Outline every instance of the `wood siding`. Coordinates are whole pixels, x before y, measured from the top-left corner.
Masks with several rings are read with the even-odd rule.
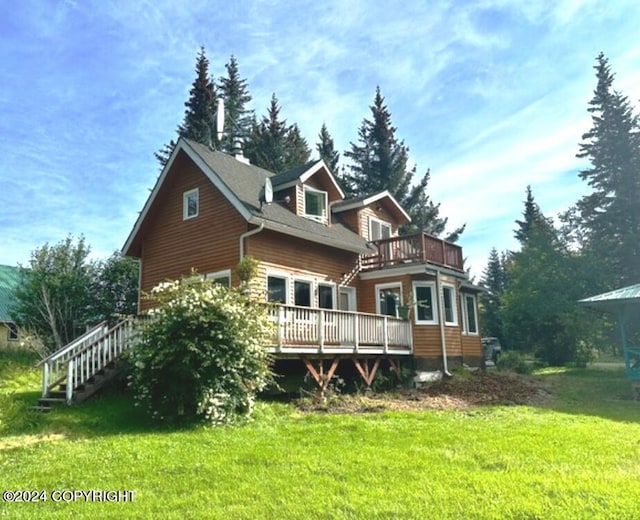
[[[142,233],[142,255],[141,290],[147,292],[161,281],[180,278],[195,269],[202,274],[227,269],[234,269],[239,259],[239,236],[247,230],[247,223],[201,171],[185,154],[181,153],[177,158],[147,216]],[[183,193],[195,188],[199,190],[199,215],[187,220],[183,220]],[[142,301],[140,306],[143,310],[150,307],[150,302]]]
[[[373,217],[391,224],[392,230],[392,236],[397,236],[398,232],[398,226],[394,218],[384,207],[380,205],[380,209],[370,206],[366,206],[358,211],[359,223],[359,234],[368,240],[372,240],[369,231],[369,217]]]
[[[349,273],[357,263],[357,254],[348,252],[274,232],[269,230],[265,230],[246,239],[245,252],[260,261],[260,265],[257,285],[266,289],[266,274],[267,270],[277,271],[295,276],[333,283],[337,285],[341,284],[344,275]]]

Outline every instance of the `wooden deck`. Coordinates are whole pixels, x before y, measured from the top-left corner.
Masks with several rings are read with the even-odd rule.
[[[276,327],[276,334],[267,348],[278,357],[285,357],[289,355],[337,355],[344,354],[367,355],[412,355],[412,334],[410,322],[389,316],[335,310],[283,305],[271,306],[271,315]]]
[[[373,241],[372,244],[376,246],[378,252],[371,255],[364,255],[362,259],[362,271],[381,269],[386,267],[416,263],[429,263],[449,268],[457,271],[464,272],[463,264],[462,247],[424,233],[416,234]]]

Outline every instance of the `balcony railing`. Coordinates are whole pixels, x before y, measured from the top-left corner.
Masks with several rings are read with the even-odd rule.
[[[390,238],[373,241],[372,243],[377,249],[377,253],[362,256],[362,270],[365,271],[413,263],[429,263],[459,271],[464,271],[463,266],[462,247],[424,233]]]
[[[276,327],[276,332],[268,348],[276,354],[398,354],[407,355],[412,353],[412,334],[410,322],[393,317],[355,312],[284,305],[273,305],[269,310]]]

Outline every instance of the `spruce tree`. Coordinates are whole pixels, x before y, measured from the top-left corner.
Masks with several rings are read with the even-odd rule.
[[[640,139],[638,133],[638,118],[634,114],[628,98],[613,88],[614,75],[604,54],[600,53],[595,66],[597,85],[588,109],[591,114],[592,128],[583,135],[578,157],[588,159],[591,165],[580,172],[580,176],[594,190],[579,201],[577,207],[582,218],[581,224],[587,238],[587,247],[594,258],[600,258],[599,275],[610,278],[611,287],[640,282],[640,181]]]
[[[335,148],[334,141],[327,129],[326,124],[323,123],[318,137],[319,141],[316,145],[316,149],[319,155],[319,158],[322,159],[336,177],[338,176],[338,165],[340,154]]]
[[[347,194],[358,197],[370,195],[387,189],[412,218],[412,223],[401,231],[407,233],[422,230],[435,235],[441,234],[448,219],[439,217],[439,205],[433,203],[427,193],[426,189],[430,174],[429,170],[417,185],[412,187],[411,183],[416,171],[416,167],[408,169],[409,151],[403,141],[399,141],[395,136],[396,128],[392,125],[391,116],[379,87],[377,87],[373,103],[370,107],[372,119],[364,119],[358,131],[358,143],[351,142],[351,148],[343,154],[352,161],[347,167],[343,180]],[[453,233],[459,235],[463,227]]]
[[[236,58],[232,55],[229,61],[225,66],[228,75],[219,77],[217,88],[220,95],[224,100],[225,104],[225,131],[220,144],[220,149],[226,153],[232,153],[234,140],[238,137],[245,141],[249,138],[255,119],[254,111],[246,108],[252,98],[249,93],[247,80],[240,77]]]
[[[178,136],[188,138],[205,145],[209,145],[217,148],[219,144],[217,138],[215,125],[216,103],[216,97],[214,84],[209,74],[209,62],[206,56],[205,48],[202,46],[196,60],[196,77],[192,85],[189,98],[184,104],[186,108],[183,122],[177,128]],[[166,164],[176,144],[173,140],[155,154],[162,167]]]
[[[521,246],[525,245],[531,233],[531,230],[534,224],[541,225],[551,225],[549,221],[542,213],[533,196],[531,187],[529,184],[526,188],[526,199],[524,202],[523,220],[516,220],[517,228],[514,232],[514,236],[519,242]]]
[[[488,261],[481,278],[481,284],[485,291],[480,295],[481,307],[481,323],[483,336],[497,337],[503,345],[506,343],[503,329],[503,325],[501,313],[502,299],[506,286],[506,280],[505,267],[504,263],[495,247],[491,249]]]
[[[289,126],[285,120],[280,120],[280,108],[278,100],[274,92],[267,114],[260,121],[254,124],[250,137],[246,145],[245,155],[256,165],[276,173],[282,173],[294,167],[304,164],[309,160],[310,152],[306,141],[302,136],[296,124]]]

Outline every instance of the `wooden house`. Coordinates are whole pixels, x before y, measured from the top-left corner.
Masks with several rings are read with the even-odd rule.
[[[464,272],[462,247],[423,233],[400,237],[397,230],[411,218],[387,191],[358,199],[347,199],[324,161],[314,161],[278,175],[250,164],[244,157],[227,155],[186,139],[180,139],[144,206],[124,246],[123,254],[140,259],[140,290],[146,292],[160,282],[189,274],[193,269],[206,277],[232,286],[239,283],[234,267],[247,254],[259,260],[259,283],[267,300],[280,304],[273,310],[278,332],[270,347],[277,358],[301,358],[313,373],[315,359],[334,359],[333,369],[339,359],[352,358],[361,373],[370,375],[369,363],[386,357],[394,367],[403,359],[413,358],[417,371],[445,370],[462,363],[479,367],[482,355],[477,308],[477,290]],[[273,199],[269,204],[263,192],[272,188]],[[141,300],[141,312],[150,304]]]
[[[20,281],[19,267],[0,265],[0,348],[18,347],[20,338],[20,331],[17,325],[13,320],[10,313],[14,300],[13,292],[17,287]]]

